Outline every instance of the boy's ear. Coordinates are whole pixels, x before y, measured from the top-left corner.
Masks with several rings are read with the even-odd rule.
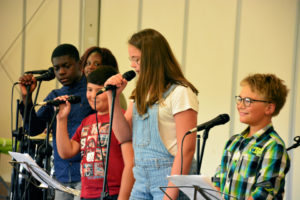
[[[79,70],[83,72],[84,71],[82,65],[81,66],[81,62],[80,60],[77,64],[79,69],[81,69]]]
[[[268,103],[267,107],[266,108],[266,114],[268,115],[272,115],[274,113],[276,106],[274,103]]]

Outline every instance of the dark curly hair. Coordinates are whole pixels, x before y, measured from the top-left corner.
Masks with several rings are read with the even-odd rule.
[[[79,61],[79,53],[77,49],[74,45],[70,44],[62,44],[58,46],[53,50],[53,52],[51,57],[51,61],[52,61],[54,57],[58,57],[67,55],[72,58],[75,59],[76,62]]]
[[[87,62],[87,60],[90,55],[91,54],[95,52],[99,53],[101,57],[101,65],[107,65],[111,66],[117,70],[119,72],[117,60],[116,59],[110,50],[106,48],[102,48],[95,46],[92,47],[88,48],[85,52],[81,58],[80,63],[80,64],[83,70],[84,69]]]

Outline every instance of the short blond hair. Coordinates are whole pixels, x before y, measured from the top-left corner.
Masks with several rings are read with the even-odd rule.
[[[253,92],[257,92],[261,95],[263,95],[266,100],[271,102],[275,104],[275,110],[272,116],[274,116],[278,115],[285,103],[287,95],[289,91],[283,80],[277,77],[276,75],[272,74],[262,74],[256,73],[258,74],[251,74],[243,79],[240,84],[241,86],[248,85],[250,85],[249,86]]]

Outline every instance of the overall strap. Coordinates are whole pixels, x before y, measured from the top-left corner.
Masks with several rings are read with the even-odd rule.
[[[163,97],[165,100],[171,92],[179,85],[176,84],[172,84],[166,92],[164,92]]]

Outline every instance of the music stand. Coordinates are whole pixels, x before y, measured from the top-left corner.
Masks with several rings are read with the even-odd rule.
[[[222,198],[220,192],[216,190],[212,184],[208,181],[208,177],[201,175],[171,175],[173,176],[168,176],[167,179],[177,186],[161,187],[159,188],[171,199],[168,195],[163,189],[164,188],[177,188],[181,190],[184,193],[191,199],[198,200],[221,200]]]
[[[62,191],[68,193],[78,196],[80,196],[80,191],[75,189],[63,186],[62,184],[48,175],[46,171],[37,165],[37,163],[31,158],[29,154],[25,153],[9,152],[10,155],[17,161],[16,163],[23,165],[26,170],[36,179],[42,184],[38,187],[45,188],[50,187],[54,189]]]

